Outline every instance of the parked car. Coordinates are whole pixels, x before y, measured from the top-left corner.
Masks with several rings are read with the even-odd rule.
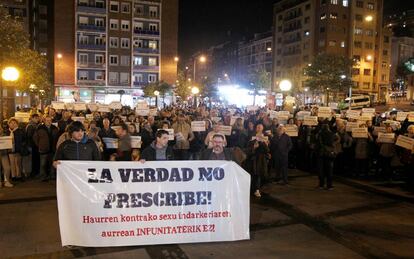
[[[345,99],[344,104],[344,109],[348,109],[350,104],[352,110],[353,109],[366,108],[371,106],[371,100],[370,96],[366,95],[359,95],[355,96],[352,96],[350,99],[349,97]]]

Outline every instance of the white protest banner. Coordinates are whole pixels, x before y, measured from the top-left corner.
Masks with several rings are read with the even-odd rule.
[[[109,108],[113,110],[121,110],[122,108],[122,103],[118,101],[114,101],[109,104]]]
[[[324,118],[328,118],[332,116],[332,112],[331,107],[319,107],[318,110],[318,117]]]
[[[408,119],[409,122],[414,122],[414,112],[409,112]]]
[[[411,138],[403,135],[399,135],[397,139],[396,145],[404,148],[410,150],[414,151],[414,138]]]
[[[386,126],[387,124],[392,127],[393,130],[396,130],[400,128],[401,127],[401,123],[397,121],[389,120],[387,120],[383,122]]]
[[[375,114],[375,108],[363,108],[362,110],[362,114],[366,113],[367,114],[372,114],[373,117]]]
[[[386,133],[386,128],[384,127],[380,127],[374,126],[373,133],[374,136],[376,136],[380,133]]]
[[[74,121],[78,121],[83,123],[85,121],[85,117],[79,117],[73,116],[70,118]]]
[[[360,111],[358,110],[348,110],[346,113],[346,117],[350,119],[355,119],[355,120],[359,119],[360,115]]]
[[[30,119],[30,113],[26,112],[15,112],[15,116],[14,117],[17,121],[21,122],[28,123]]]
[[[62,110],[66,109],[65,104],[64,102],[53,101],[51,102],[52,108],[53,108],[57,110]]]
[[[89,103],[88,105],[87,103],[87,107],[90,111],[94,112],[98,110],[98,104],[94,103]]]
[[[396,120],[399,121],[404,121],[407,117],[409,114],[409,112],[397,112]]]
[[[332,109],[338,109],[338,103],[329,103],[329,107]]]
[[[310,126],[317,126],[318,124],[318,117],[316,116],[304,116],[303,125]]]
[[[278,113],[279,112],[275,111],[270,110],[269,113],[269,118],[272,119],[277,118],[278,117]]]
[[[164,130],[168,132],[169,134],[169,139],[167,140],[171,141],[174,140],[175,135],[174,134],[174,129],[162,129],[162,130]],[[160,130],[159,128],[157,131],[161,130],[161,128]],[[181,135],[182,137],[182,134]]]
[[[2,136],[4,137],[0,137],[0,150],[12,149],[13,147],[12,140],[12,136]]]
[[[157,108],[152,108],[154,109],[150,109],[148,115],[149,116],[153,116],[154,117],[158,115],[158,111]]]
[[[395,134],[393,133],[383,133],[379,132],[378,135],[377,142],[380,143],[394,143],[395,141]]]
[[[230,136],[232,131],[232,127],[231,126],[227,126],[221,125],[219,127],[219,132],[227,136]]]
[[[235,163],[230,161],[163,161],[139,163],[133,162],[61,161],[57,168],[57,195],[60,233],[63,246],[71,245],[93,247],[150,245],[161,244],[230,241],[249,239],[250,203],[250,175]]]
[[[98,110],[96,111],[103,112],[110,112],[110,109],[108,105],[103,104],[99,104],[98,106]]]
[[[114,138],[102,138],[102,141],[105,143],[106,147],[106,148],[110,149],[114,149],[118,148],[118,139]]]
[[[137,114],[135,115],[142,116],[148,116],[150,111],[147,107],[147,109],[139,109],[137,108],[135,113]]]
[[[352,131],[352,137],[355,138],[368,138],[368,132],[367,128],[353,128]]]
[[[88,119],[90,121],[94,120],[93,119],[93,114],[87,114],[85,115],[86,119]]]
[[[296,118],[299,120],[303,120],[305,116],[311,116],[311,112],[309,111],[298,111],[300,112],[296,113]]]
[[[346,131],[348,132],[352,132],[353,127],[354,128],[358,128],[359,127],[359,123],[357,122],[347,122],[346,125]]]
[[[244,118],[243,117],[233,116],[231,118],[230,125],[233,126],[235,122],[238,118],[241,118],[242,120],[242,125],[244,125]]]
[[[69,111],[73,110],[73,103],[65,103],[66,110],[71,110]]]
[[[291,137],[298,137],[298,127],[295,125],[287,125],[285,126],[286,132],[286,134]]]
[[[191,124],[191,128],[193,132],[199,132],[206,131],[206,122],[204,121],[192,121]]]
[[[77,102],[73,103],[73,110],[76,111],[85,111],[86,109],[86,104],[83,102]]]
[[[131,136],[131,148],[141,148],[141,136]]]

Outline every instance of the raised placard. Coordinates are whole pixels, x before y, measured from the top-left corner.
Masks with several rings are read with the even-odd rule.
[[[393,133],[383,133],[379,132],[378,135],[377,142],[380,143],[394,143],[395,141],[395,134]]]
[[[298,127],[295,125],[287,125],[285,126],[286,132],[286,134],[291,137],[298,137]]]
[[[219,127],[219,132],[227,136],[230,136],[232,131],[232,127],[231,126],[227,126],[221,125]]]
[[[353,128],[352,131],[352,137],[355,138],[368,138],[368,132],[367,128]]]
[[[113,110],[121,110],[122,108],[122,103],[118,101],[114,101],[109,104],[109,108]]]
[[[2,136],[4,137],[0,137],[0,150],[12,149],[13,147],[13,145],[12,136]]]
[[[317,126],[318,124],[318,117],[316,116],[304,116],[303,125],[310,126]]]
[[[396,145],[404,148],[410,150],[414,151],[414,138],[411,138],[403,135],[399,135],[397,139]]]
[[[53,101],[51,102],[52,108],[53,108],[57,110],[62,110],[66,109],[65,104],[64,102]]]
[[[118,139],[114,138],[102,138],[103,143],[104,142],[107,149],[117,149],[118,147]]]
[[[130,137],[131,139],[131,148],[141,148],[141,136],[132,136]]]
[[[73,110],[76,111],[85,111],[86,109],[86,104],[83,102],[77,102],[73,103]]]

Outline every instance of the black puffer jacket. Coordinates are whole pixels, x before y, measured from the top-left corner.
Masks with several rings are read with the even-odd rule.
[[[64,141],[59,147],[54,157],[54,161],[63,160],[78,160],[93,161],[97,161],[101,159],[99,151],[96,144],[93,140],[84,137],[81,142],[76,142],[71,139]]]

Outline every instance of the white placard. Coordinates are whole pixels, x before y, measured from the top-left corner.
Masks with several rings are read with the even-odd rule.
[[[242,119],[242,125],[244,125],[244,117],[232,116],[231,118],[230,125],[233,126],[237,119],[240,118]]]
[[[66,110],[72,111],[73,109],[73,103],[65,103]]]
[[[117,149],[118,147],[118,139],[114,138],[102,138],[103,143],[104,142],[107,149]]]
[[[318,117],[316,116],[304,116],[303,125],[312,126],[317,126],[318,124]]]
[[[352,137],[355,138],[368,138],[368,129],[366,128],[353,128],[352,131]]]
[[[85,117],[79,117],[73,116],[70,118],[74,121],[78,121],[83,123],[85,121]]]
[[[76,111],[85,111],[86,109],[86,104],[83,102],[77,102],[73,103],[73,110]]]
[[[159,129],[156,131],[163,130],[164,130],[168,132],[169,134],[169,139],[167,140],[172,141],[173,141],[175,136],[174,133],[174,129]],[[180,132],[179,135],[180,133],[182,137],[182,135]]]
[[[148,103],[146,102],[138,102],[137,105],[136,109],[142,110],[149,109]]]
[[[296,113],[296,118],[299,120],[303,120],[305,116],[311,116],[311,112],[309,111],[298,111],[300,112]]]
[[[279,124],[287,124],[287,122],[289,118],[289,116],[285,115],[278,115],[277,119],[278,119]]]
[[[358,110],[348,110],[346,113],[346,117],[350,119],[353,119],[358,120],[360,116],[360,111]]]
[[[230,161],[148,161],[144,163],[131,162],[87,161],[62,161],[57,167],[57,198],[59,222],[62,246],[72,245],[90,247],[130,246],[181,243],[236,241],[250,238],[249,228],[250,214],[250,175],[234,162]]]
[[[287,125],[285,126],[286,132],[286,134],[291,137],[298,137],[298,127],[295,125]]]
[[[227,136],[230,136],[232,132],[232,128],[233,127],[229,126],[220,125],[219,128],[219,132]]]
[[[148,116],[150,111],[149,109],[138,109],[137,107],[136,111],[136,115],[141,116]]]
[[[211,119],[212,121],[217,123],[217,122],[221,121],[221,117],[212,117]]]
[[[375,112],[375,108],[363,108],[362,111],[362,113],[372,114],[374,117],[376,110]]]
[[[395,134],[393,133],[383,133],[379,132],[378,135],[377,142],[380,143],[394,143],[395,141]]]
[[[12,136],[3,136],[1,137],[0,138],[0,150],[12,149],[13,148],[13,144],[11,143],[13,143]]]
[[[141,136],[132,136],[130,137],[131,139],[131,148],[141,148]]]
[[[97,111],[99,106],[97,105],[99,104],[94,103],[91,103],[87,104],[88,109],[92,112],[93,112]]]
[[[17,121],[21,122],[28,123],[30,119],[30,113],[26,112],[15,112],[15,116],[14,117]]]
[[[104,104],[99,104],[98,107],[98,112],[109,112],[107,113],[111,112],[109,106]]]
[[[191,128],[193,132],[199,132],[206,131],[206,122],[204,121],[192,121],[191,124]]]
[[[386,133],[386,127],[380,127],[374,126],[373,133],[374,136],[378,136],[379,133]]]
[[[347,122],[346,125],[346,131],[348,132],[352,132],[352,129],[357,128],[359,128],[359,122]]]
[[[331,107],[319,107],[318,110],[318,117],[327,118],[332,116],[332,111]]]
[[[397,112],[396,120],[399,121],[404,121],[407,117],[409,114],[409,112]]]
[[[396,145],[404,148],[410,150],[414,151],[414,139],[403,135],[399,135],[397,139]]]
[[[149,115],[147,116],[151,116],[156,117],[158,115],[158,111],[157,108],[154,108],[149,110]]]
[[[368,121],[371,121],[372,120],[372,116],[371,115],[361,114],[363,115],[359,116],[358,120],[361,121],[365,122],[364,123]]]
[[[57,110],[62,110],[66,109],[65,104],[64,102],[52,101],[51,104],[52,108],[56,109]]]
[[[89,119],[87,120],[92,121],[94,119],[93,114],[87,114],[85,115],[86,119]]]
[[[114,101],[109,104],[109,108],[113,110],[121,110],[122,108],[122,103],[118,101]]]
[[[117,130],[121,128],[121,126],[111,126],[111,130],[112,128],[116,133]]]
[[[269,118],[272,119],[277,118],[278,117],[278,113],[279,112],[275,111],[270,110],[269,113]]]
[[[260,108],[258,106],[248,105],[246,107],[247,112],[254,111],[256,111]]]
[[[414,112],[410,112],[408,116],[408,121],[410,122],[414,122]]]
[[[290,112],[288,111],[279,111],[277,112],[278,116],[285,116],[290,117]]]

